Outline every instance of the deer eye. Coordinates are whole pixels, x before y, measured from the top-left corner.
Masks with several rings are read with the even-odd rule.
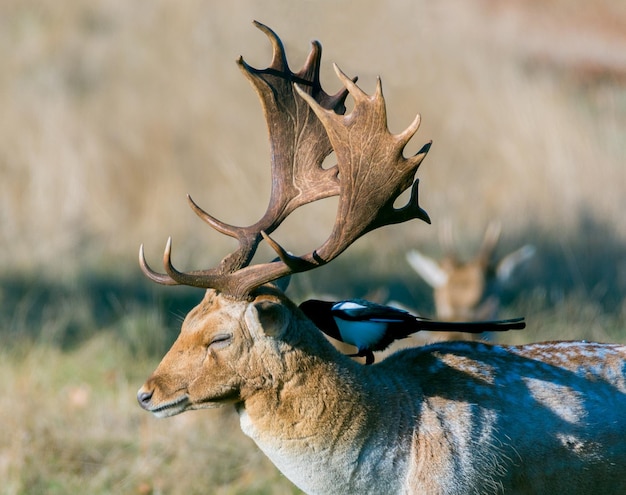
[[[226,347],[231,344],[232,340],[232,334],[225,333],[221,333],[215,335],[211,340],[208,347],[215,349],[221,349]]]

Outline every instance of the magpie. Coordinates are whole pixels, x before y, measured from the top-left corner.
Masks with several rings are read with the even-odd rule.
[[[365,357],[368,365],[374,362],[374,351],[383,351],[393,342],[423,330],[432,331],[450,331],[476,333],[495,331],[517,330],[525,328],[524,318],[519,318],[504,320],[469,322],[449,322],[435,321],[414,315],[405,310],[360,299],[355,299],[336,302],[311,299],[303,302],[298,306],[308,318],[322,331],[335,339],[355,346],[359,351],[350,357]]]

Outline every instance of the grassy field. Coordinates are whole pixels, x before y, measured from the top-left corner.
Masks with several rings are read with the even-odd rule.
[[[430,315],[433,310],[429,289],[408,270],[403,253],[414,246],[435,255],[442,223],[452,222],[460,253],[468,256],[476,249],[486,225],[494,219],[503,223],[501,253],[531,242],[538,253],[505,293],[501,316],[526,315],[529,329],[502,338],[509,342],[578,338],[626,342],[626,40],[626,7],[615,1],[552,0],[548,2],[507,0],[365,2],[355,6],[334,2],[238,1],[227,6],[200,0],[136,2],[117,0],[4,0],[0,6],[0,109],[0,355],[0,495],[88,493],[97,494],[298,493],[241,433],[233,411],[206,411],[158,421],[138,408],[134,394],[175,337],[183,316],[202,296],[198,290],[156,287],[142,277],[136,263],[137,246],[144,241],[149,260],[157,267],[166,237],[173,235],[175,263],[189,269],[215,264],[233,245],[201,224],[186,205],[185,193],[223,221],[251,225],[265,208],[270,185],[266,128],[256,96],[233,63],[240,54],[256,68],[269,64],[270,44],[250,23],[254,18],[271,26],[283,39],[294,71],[302,64],[313,38],[324,44],[322,83],[329,93],[340,87],[330,67],[334,61],[369,93],[381,75],[392,132],[399,132],[420,112],[423,124],[406,151],[414,152],[432,138],[434,146],[420,169],[420,204],[429,212],[434,225],[414,222],[370,233],[330,266],[295,278],[289,291],[296,301],[316,292],[355,297],[384,288],[391,297]],[[276,236],[290,250],[303,253],[323,241],[333,219],[335,202],[323,201],[288,220]]]

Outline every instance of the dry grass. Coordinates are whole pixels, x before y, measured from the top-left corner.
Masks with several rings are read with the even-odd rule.
[[[590,9],[584,0],[539,2],[477,0],[367,2],[358,9],[335,2],[240,1],[226,5],[197,0],[137,2],[117,0],[4,0],[0,6],[0,109],[0,245],[2,252],[0,286],[0,381],[5,392],[0,399],[0,494],[51,493],[291,493],[291,487],[241,434],[231,413],[207,412],[156,422],[134,406],[134,393],[171,339],[181,313],[198,297],[195,293],[153,289],[141,279],[135,261],[137,245],[145,241],[149,259],[156,261],[167,234],[175,237],[175,259],[182,267],[201,266],[217,261],[232,245],[202,226],[185,204],[186,192],[221,219],[238,224],[253,223],[266,205],[269,188],[267,134],[256,97],[233,63],[241,53],[255,67],[269,62],[269,43],[250,25],[253,18],[270,25],[283,39],[295,70],[302,64],[312,38],[324,44],[322,83],[329,92],[339,89],[330,65],[334,61],[372,92],[377,74],[382,76],[391,131],[400,132],[419,111],[424,124],[407,151],[416,151],[427,139],[435,143],[420,172],[421,203],[434,220],[434,226],[413,223],[370,234],[328,269],[293,280],[295,298],[314,291],[356,296],[385,285],[393,296],[428,312],[428,291],[407,270],[401,252],[416,245],[435,253],[440,221],[451,219],[463,251],[472,252],[487,222],[498,218],[504,225],[503,251],[529,241],[538,246],[538,256],[508,296],[505,314],[527,314],[532,328],[508,339],[579,338],[626,341],[626,194],[626,85],[626,10],[619,2],[600,0]],[[322,241],[332,219],[334,202],[330,201],[296,214],[277,235],[292,251],[303,251]],[[370,271],[354,270],[357,261],[366,261]]]
[[[291,486],[238,429],[235,415],[221,412],[187,414],[169,421],[159,421],[140,411],[134,399],[137,384],[154,361],[136,359],[108,333],[94,338],[73,352],[62,352],[48,346],[31,348],[27,354],[18,356],[3,352],[0,377],[4,390],[0,405],[3,427],[0,433],[0,494],[66,494],[71,493],[166,494],[212,493],[219,494],[260,493],[296,493]]]

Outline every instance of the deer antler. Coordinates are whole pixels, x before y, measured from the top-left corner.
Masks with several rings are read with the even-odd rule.
[[[312,269],[334,259],[359,237],[376,228],[417,218],[430,222],[427,214],[418,205],[418,180],[413,176],[430,148],[429,142],[412,158],[403,158],[403,149],[419,127],[419,115],[402,134],[393,135],[388,131],[385,106],[380,79],[374,96],[369,96],[335,66],[335,70],[345,89],[332,97],[323,92],[319,83],[319,66],[321,47],[316,41],[303,69],[295,75],[289,71],[281,41],[268,27],[255,23],[269,37],[275,49],[271,66],[264,70],[252,69],[240,59],[239,64],[259,94],[268,124],[272,154],[272,195],[265,215],[254,225],[244,228],[230,226],[215,219],[189,200],[195,212],[217,230],[240,240],[240,248],[222,260],[218,268],[188,273],[178,272],[171,264],[171,241],[165,246],[164,263],[167,275],[158,274],[149,268],[140,248],[140,263],[144,272],[155,282],[171,284],[176,283],[220,290],[236,297],[245,297],[255,288],[289,274]],[[329,238],[317,249],[301,257],[291,256],[269,236],[292,211],[305,204],[338,194],[339,202],[336,220]],[[249,264],[261,238],[265,238],[280,257],[280,261],[254,265]],[[333,149],[337,157],[338,164],[327,171],[321,167],[322,161]],[[393,206],[396,199],[411,186],[411,198],[404,207],[397,209]],[[348,92],[356,102],[353,111],[344,117],[344,102]]]
[[[141,268],[149,278],[161,284],[172,285],[178,284],[218,288],[229,292],[228,284],[223,286],[224,276],[250,263],[262,238],[260,232],[272,233],[292,211],[301,205],[338,194],[337,167],[323,168],[322,163],[332,150],[327,134],[307,103],[295,94],[292,82],[296,81],[306,87],[306,92],[323,107],[338,113],[345,113],[344,101],[348,93],[345,89],[331,97],[321,89],[319,74],[321,55],[321,44],[315,40],[303,68],[297,73],[292,73],[289,69],[283,44],[275,33],[266,26],[255,21],[254,25],[267,35],[273,47],[273,58],[269,67],[263,70],[252,68],[240,57],[237,64],[256,90],[263,107],[269,133],[272,162],[272,187],[270,202],[264,215],[258,222],[248,227],[238,227],[223,223],[203,210],[188,196],[190,206],[197,215],[219,232],[238,239],[239,248],[224,258],[217,268],[187,273],[178,272],[171,263],[171,241],[168,241],[164,255],[164,264],[167,274],[160,274],[152,270],[146,263],[142,248],[139,259]]]

